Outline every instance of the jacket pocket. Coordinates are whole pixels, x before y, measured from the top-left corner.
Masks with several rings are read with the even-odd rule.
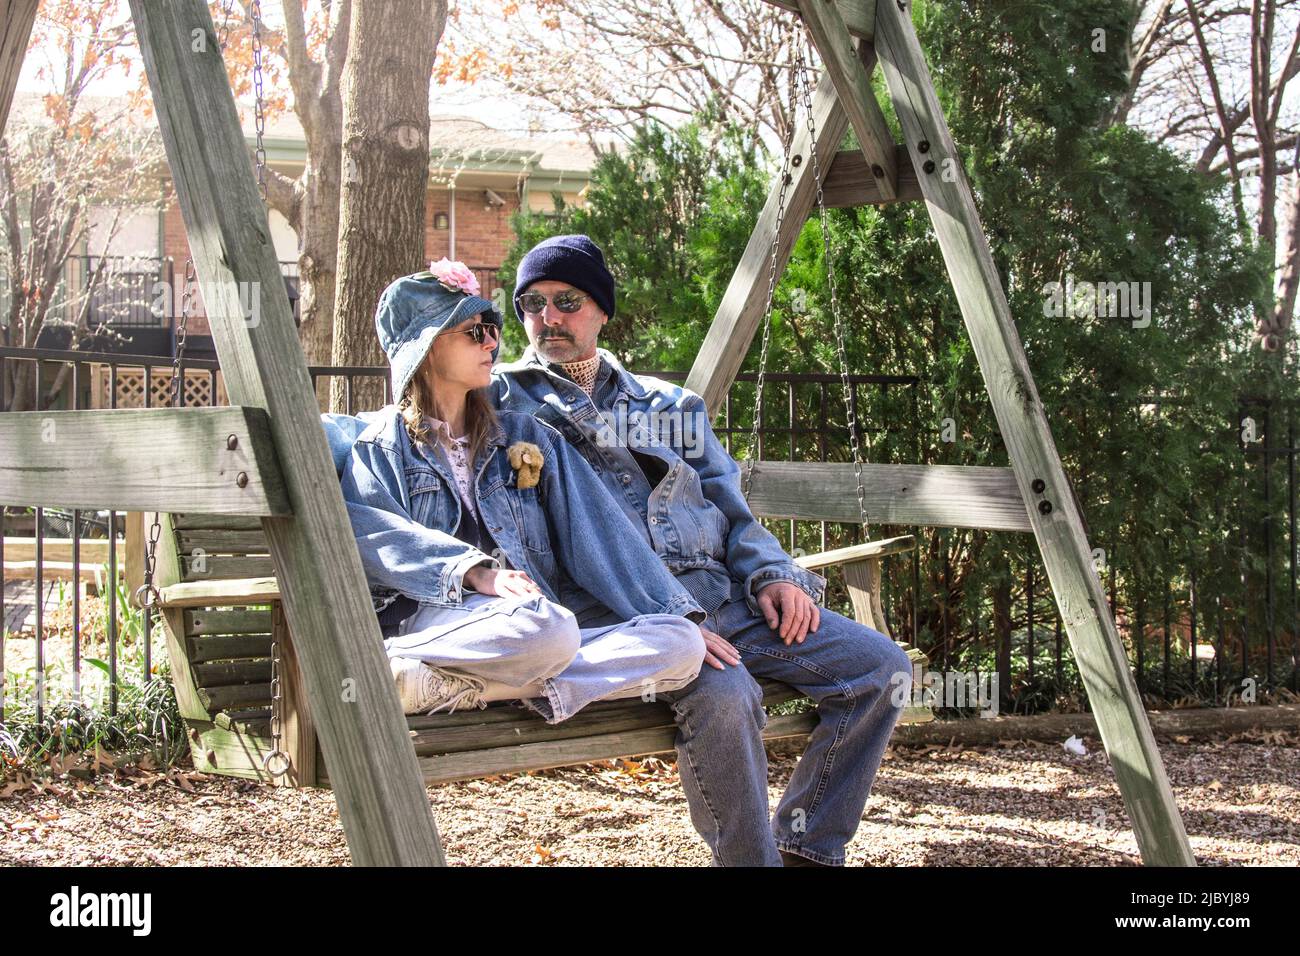
[[[542,502],[537,488],[519,489],[509,485],[506,490],[510,499],[512,511],[515,515],[521,541],[528,550],[550,554],[553,550]]]
[[[452,492],[432,469],[408,469],[405,474],[410,502],[410,514],[412,519],[421,525],[438,530],[450,531],[456,503],[452,499]]]
[[[683,557],[708,557],[725,562],[726,546],[729,524],[724,514],[704,496],[698,473],[687,462],[679,461],[676,469],[675,482],[669,502],[669,512],[682,537]]]

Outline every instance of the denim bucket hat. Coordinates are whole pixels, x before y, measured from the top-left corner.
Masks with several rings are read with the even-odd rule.
[[[375,321],[379,341],[389,361],[394,402],[400,402],[404,390],[423,361],[435,337],[445,328],[449,328],[475,315],[482,314],[485,322],[502,327],[501,315],[492,303],[477,295],[448,286],[432,271],[425,271],[394,280],[382,293],[376,312]],[[500,346],[500,337],[491,355],[496,360]]]

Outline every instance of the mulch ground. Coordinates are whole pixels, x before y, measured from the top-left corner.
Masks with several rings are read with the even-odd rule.
[[[848,851],[848,863],[857,866],[1137,865],[1137,849],[1108,760],[1094,739],[1085,757],[1069,753],[1058,744],[1010,743],[976,749],[958,747],[891,748],[857,834]],[[82,771],[36,783],[11,776],[0,782],[0,866],[105,865],[219,866],[228,865],[346,865],[350,861],[332,793],[272,788],[183,770],[165,773],[129,768],[88,776]],[[650,758],[431,787],[429,793],[448,860],[452,865],[708,865],[710,856],[692,828],[674,764]],[[1203,865],[1300,865],[1300,735],[1256,731],[1231,737],[1161,740],[1161,751],[1198,861]],[[791,774],[795,757],[773,756],[770,776],[772,805]]]

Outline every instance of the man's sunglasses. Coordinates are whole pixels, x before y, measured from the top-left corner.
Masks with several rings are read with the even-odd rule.
[[[465,334],[470,336],[475,344],[482,345],[489,336],[494,343],[500,339],[501,329],[494,323],[488,323],[480,322],[466,329],[460,330],[452,334]]]
[[[549,300],[561,313],[571,314],[577,312],[581,307],[583,302],[592,296],[572,290],[564,290],[550,297],[537,292],[526,292],[517,296],[515,301],[524,312],[530,314],[541,314]]]

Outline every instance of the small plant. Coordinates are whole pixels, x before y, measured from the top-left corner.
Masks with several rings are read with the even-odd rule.
[[[142,611],[127,612],[120,632],[121,642],[117,663],[116,708],[112,706],[113,685],[110,665],[100,657],[84,656],[79,690],[74,690],[66,661],[49,661],[43,669],[12,670],[4,675],[4,721],[0,723],[0,753],[5,767],[30,769],[57,757],[97,750],[122,755],[150,754],[161,767],[173,764],[188,752],[183,723],[178,710],[165,656],[155,658],[154,673],[145,674]],[[123,589],[119,589],[120,607],[129,608]],[[38,721],[36,704],[41,695],[45,702]]]

